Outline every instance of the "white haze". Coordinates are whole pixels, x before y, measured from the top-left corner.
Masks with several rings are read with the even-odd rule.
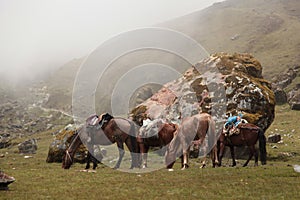
[[[0,0],[0,73],[2,77],[13,80],[30,79],[55,69],[74,58],[79,58],[87,55],[104,41],[117,34],[125,31],[140,27],[150,26],[205,8],[220,0],[120,0],[27,0]]]

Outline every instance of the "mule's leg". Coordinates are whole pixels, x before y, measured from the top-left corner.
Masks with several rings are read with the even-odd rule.
[[[145,168],[143,169],[147,168],[147,158],[149,147],[150,146],[145,146],[144,151],[142,154],[142,168]]]
[[[183,151],[183,156],[182,154],[183,157],[182,162],[182,166],[183,166],[181,170],[183,170],[189,168],[188,161],[190,149],[190,147],[187,148],[187,149]]]
[[[243,166],[244,167],[246,167],[251,159],[254,153],[255,149],[254,144],[253,146],[249,146],[249,155],[248,159]]]
[[[218,154],[217,150],[218,152],[217,147],[216,144],[212,149],[210,153],[211,161],[212,159],[212,164],[213,168],[217,167],[215,166],[219,164],[218,159]]]
[[[97,168],[98,162],[97,157],[96,159],[93,155],[92,158],[93,166],[93,170],[95,170]]]
[[[140,156],[139,151],[143,151],[143,146],[144,144],[140,142],[135,142],[131,136],[129,136],[125,141],[125,143],[127,147],[130,152],[131,158],[131,164],[130,169],[133,169],[135,167],[140,167],[140,163],[142,158]],[[141,148],[142,146],[142,150]],[[135,145],[137,146],[134,146]]]
[[[256,148],[254,146],[254,152],[255,162],[255,166],[258,166],[258,153]]]
[[[232,167],[236,166],[235,154],[234,150],[234,146],[230,146],[230,150],[232,159]]]
[[[139,136],[138,135],[137,140],[139,148],[140,157],[139,158],[139,164],[143,165],[142,166],[142,168],[146,168],[146,167],[144,163],[146,158],[147,160],[147,156],[144,154],[147,152],[145,148],[146,148],[143,139]]]
[[[114,169],[118,169],[120,166],[122,160],[125,153],[123,143],[122,141],[117,141],[117,144],[119,152],[119,158],[114,168]]]
[[[90,152],[88,150],[86,161],[87,162],[86,165],[85,169],[89,169],[90,168],[90,164],[91,156]]]
[[[222,142],[220,142],[219,147],[219,164],[217,165],[221,166],[222,164],[222,159],[225,152],[225,144]]]

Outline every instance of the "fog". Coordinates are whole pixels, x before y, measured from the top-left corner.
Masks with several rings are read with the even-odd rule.
[[[0,25],[1,29],[0,36],[0,70],[1,76],[14,81],[39,77],[46,72],[56,69],[73,58],[79,58],[87,55],[91,52],[104,41],[119,33],[136,28],[151,26],[204,8],[212,4],[221,0],[183,0],[178,1],[170,0],[87,0],[53,0],[49,1],[33,0],[0,0]]]

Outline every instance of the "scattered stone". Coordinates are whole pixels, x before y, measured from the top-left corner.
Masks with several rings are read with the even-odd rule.
[[[29,153],[32,154],[36,153],[37,147],[37,140],[35,139],[30,139],[22,143],[18,144],[19,153],[23,153],[25,154]]]
[[[300,165],[293,165],[293,168],[295,172],[300,173]]]
[[[291,91],[288,95],[288,101],[290,106],[292,110],[300,110],[300,88],[295,88],[295,89]]]
[[[34,157],[32,156],[24,156],[25,159],[32,158]]]
[[[269,135],[267,141],[270,143],[279,143],[277,142],[281,141],[281,135],[277,134],[272,134],[274,135]]]
[[[4,135],[1,136],[0,134],[0,149],[9,147],[11,145],[11,141],[9,137],[7,137]]]
[[[276,89],[272,91],[274,91],[275,99],[277,105],[281,105],[287,103],[287,95],[284,90],[280,88],[276,88]]]
[[[282,158],[291,157],[295,156],[295,154],[290,152],[279,152],[278,155],[278,157]]]

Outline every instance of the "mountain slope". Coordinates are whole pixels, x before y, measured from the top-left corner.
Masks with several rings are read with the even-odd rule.
[[[299,65],[300,61],[300,57],[298,52],[300,48],[300,42],[298,33],[300,32],[300,1],[296,0],[253,0],[249,1],[239,0],[230,0],[216,4],[202,11],[196,12],[160,25],[166,27],[180,31],[190,36],[203,45],[205,49],[211,53],[218,52],[248,52],[255,56],[261,63],[264,68],[263,75],[269,79],[273,76],[284,71],[288,66]]]
[[[217,3],[206,9],[157,25],[158,26],[169,28],[185,33],[200,43],[209,53],[222,52],[227,52],[231,53],[238,52],[246,52],[251,54],[260,61],[263,67],[263,76],[270,81],[276,75],[284,72],[287,68],[295,65],[299,65],[300,61],[299,48],[300,50],[300,42],[298,33],[300,32],[300,0],[228,0],[228,1]],[[139,51],[123,56],[113,63],[103,76],[98,85],[96,96],[96,102],[110,102],[110,97],[116,83],[124,73],[137,66],[146,63],[159,63],[171,66],[181,72],[185,71],[190,66],[185,62],[165,52],[151,51]],[[62,67],[55,73],[50,78],[46,83],[47,84],[51,95],[47,106],[50,107],[62,108],[66,110],[70,110],[72,88],[76,73],[83,59],[74,60]],[[99,105],[99,112],[105,112],[110,110],[110,103]],[[63,105],[68,103],[68,107]]]

